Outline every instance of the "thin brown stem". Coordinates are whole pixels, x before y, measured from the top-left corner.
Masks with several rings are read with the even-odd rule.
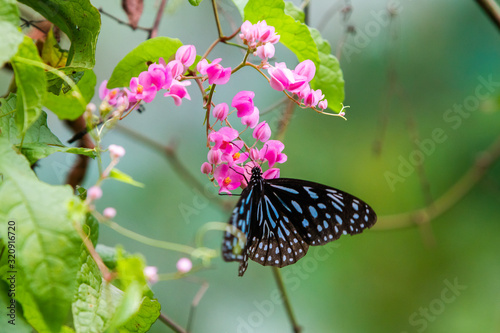
[[[499,30],[500,28],[500,6],[494,1],[496,0],[476,0],[476,1],[481,7],[497,27]]]
[[[472,167],[446,192],[431,205],[411,212],[385,216],[381,216],[378,223],[374,228],[380,230],[395,229],[415,226],[424,223],[428,223],[445,213],[459,202],[486,174],[488,170],[500,157],[500,135],[489,148],[480,154],[480,156]]]
[[[158,9],[156,16],[155,21],[149,33],[148,39],[154,38],[157,36],[160,22],[163,15],[167,0],[162,0],[162,1]]]
[[[295,316],[289,299],[286,290],[281,273],[278,267],[273,266],[272,269],[274,277],[278,286],[278,288],[283,299],[286,311],[294,332],[295,333],[299,333],[302,331],[302,327],[298,323]]]
[[[222,28],[220,24],[220,21],[218,13],[216,0],[212,0],[212,6],[216,23],[219,38],[222,38],[223,36]]]
[[[162,313],[161,312],[159,318],[161,322],[162,322],[170,328],[175,332],[180,333],[187,333],[187,331],[182,327],[178,324],[176,323],[170,318],[164,314]]]
[[[208,289],[209,285],[208,283],[204,281],[195,296],[192,302],[191,306],[191,310],[189,314],[189,317],[187,326],[186,330],[188,333],[191,331],[191,327],[194,320],[195,311],[198,305],[203,297],[205,293]]]
[[[134,29],[128,22],[124,21],[117,17],[107,12],[101,7],[98,10],[100,13],[112,19],[118,23],[118,24],[125,25],[133,29],[134,30],[136,29],[145,31],[150,32],[151,32],[151,28],[147,28],[138,26]]]

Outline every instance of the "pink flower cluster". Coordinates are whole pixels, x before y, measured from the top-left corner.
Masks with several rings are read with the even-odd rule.
[[[231,193],[231,191],[239,187],[245,188],[251,176],[251,168],[267,163],[270,168],[262,174],[265,179],[279,178],[279,169],[274,167],[276,163],[283,163],[287,160],[287,156],[283,154],[284,144],[277,140],[269,140],[271,136],[271,130],[266,121],[259,122],[259,110],[254,104],[253,99],[255,95],[253,91],[241,91],[234,96],[231,105],[236,109],[238,118],[246,128],[240,132],[232,127],[226,119],[228,115],[229,107],[224,102],[213,107],[213,115],[222,126],[217,131],[212,129],[209,134],[210,149],[207,155],[208,162],[202,163],[201,172],[210,176],[220,187],[219,192]],[[245,144],[240,135],[249,128],[253,129],[252,136],[254,140],[252,145]],[[256,148],[259,143],[263,144],[262,148]]]
[[[107,81],[103,81],[99,90],[99,95],[101,99],[106,100],[111,106],[115,106],[125,102],[127,107],[141,101],[148,103],[152,101],[160,90],[167,90],[163,95],[173,97],[175,105],[180,106],[184,98],[190,100],[191,98],[186,88],[192,82],[183,79],[183,75],[194,62],[196,58],[196,48],[192,45],[182,45],[176,52],[175,59],[171,61],[167,64],[163,58],[159,59],[158,63],[149,64],[148,70],[140,73],[138,77],[131,78],[129,88],[124,88],[121,90],[117,88],[110,90],[106,88]],[[206,59],[202,59],[197,65],[197,70],[202,76],[203,81],[208,79],[209,84],[224,84],[228,82],[231,75],[231,68],[225,68],[220,65],[221,58],[214,60],[210,65]]]
[[[324,97],[324,95],[320,89],[316,90],[311,89],[309,83],[314,77],[316,70],[314,63],[310,60],[304,60],[296,66],[294,70],[289,69],[284,62],[280,63],[275,63],[275,66],[269,66],[268,71],[270,77],[270,84],[272,88],[278,91],[282,91],[286,90],[298,96],[304,107],[315,107],[317,106],[321,109],[326,109],[328,105],[327,101]]]
[[[274,26],[268,26],[265,20],[260,21],[253,25],[247,20],[242,24],[241,28],[241,32],[239,36],[243,41],[243,43],[249,47],[250,51],[253,51],[254,55],[259,57],[264,60],[273,57],[275,52],[274,44],[278,43],[280,36],[276,34]]]

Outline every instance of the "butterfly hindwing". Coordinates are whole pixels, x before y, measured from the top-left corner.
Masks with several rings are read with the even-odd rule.
[[[371,207],[361,200],[345,192],[317,183],[302,180],[281,178],[266,180],[261,177],[260,171],[252,170],[252,177],[248,185],[243,191],[230,219],[223,243],[223,258],[227,261],[240,261],[239,275],[242,276],[247,267],[249,258],[265,266],[283,267],[296,262],[304,256],[310,246],[321,245],[337,239],[343,234],[355,235],[374,225],[377,217]]]

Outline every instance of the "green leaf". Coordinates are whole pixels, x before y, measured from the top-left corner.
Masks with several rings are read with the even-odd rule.
[[[138,187],[144,187],[144,184],[141,183],[134,180],[128,175],[115,168],[113,168],[110,172],[109,177],[128,184]]]
[[[42,103],[46,93],[46,80],[44,71],[42,68],[28,64],[23,60],[33,61],[41,63],[36,47],[30,38],[24,37],[23,41],[20,45],[17,53],[12,60],[12,65],[14,70],[17,89],[17,101],[16,124],[22,136],[36,120],[40,116],[41,112]]]
[[[297,57],[300,62],[309,58],[318,67],[319,62],[318,51],[307,25],[295,20],[284,12],[285,5],[283,0],[250,0],[245,7],[244,11],[245,15],[245,20],[248,20],[254,24],[265,19],[268,25],[275,27],[275,31],[280,35],[280,42],[292,51]]]
[[[95,51],[101,24],[100,15],[97,9],[91,5],[90,1],[86,0],[73,1],[61,0],[46,0],[42,1],[36,0],[19,0],[19,2],[26,4],[42,15],[48,20],[53,23],[65,33],[69,38],[71,42],[71,46],[69,52],[67,65],[92,69],[95,63]]]
[[[141,285],[137,281],[133,281],[127,288],[124,293],[119,305],[111,321],[110,326],[107,331],[110,332],[114,332],[116,328],[121,326],[128,322],[140,308],[143,296],[142,295],[142,289]]]
[[[68,119],[73,120],[81,116],[85,110],[86,105],[84,105],[72,94],[74,90],[73,88],[71,91],[57,96],[55,94],[51,93],[46,94],[44,101],[44,106],[51,110],[53,112],[61,119]],[[96,76],[92,70],[86,70],[83,72],[76,72],[85,74],[77,84],[77,86],[87,104],[90,102],[94,94],[96,82]]]
[[[174,55],[177,50],[182,44],[180,40],[167,37],[157,37],[143,42],[125,56],[114,69],[107,85],[108,89],[119,87],[128,87],[132,77],[137,77],[142,72],[148,69],[147,62],[158,62],[159,57],[163,57],[168,63],[168,59]]]
[[[12,58],[16,53],[19,45],[23,40],[23,34],[19,30],[19,11],[15,0],[0,0],[0,44],[3,47],[0,47],[0,68],[2,68],[5,62]]]
[[[99,243],[96,247],[96,251],[99,255],[107,267],[112,270],[116,268],[118,257],[117,253],[117,249],[115,247],[111,247],[100,244]],[[129,256],[127,255],[129,254],[123,253],[125,251],[121,251],[123,256]]]
[[[50,66],[55,68],[59,68],[64,67],[67,61],[68,53],[66,50],[62,50],[59,45],[54,35],[52,27],[50,28],[42,48],[41,57],[44,63]]]
[[[86,250],[82,252],[80,259],[81,265],[77,277],[78,286],[75,298],[72,305],[73,319],[76,332],[81,333],[104,332],[109,325],[111,319],[122,299],[123,292],[110,283],[103,280],[101,273],[93,259]]]
[[[319,31],[313,28],[309,28],[313,37],[317,45],[319,51],[320,63],[314,78],[311,82],[311,87],[314,89],[321,89],[323,93],[328,101],[328,107],[336,112],[340,111],[342,103],[344,99],[344,81],[342,72],[337,58],[331,54],[331,48],[329,43],[321,37]]]
[[[161,307],[160,303],[156,300],[145,296],[142,301],[139,311],[124,325],[117,330],[124,333],[129,332],[136,332],[140,333],[147,332],[150,328],[152,324],[156,321],[160,314]]]
[[[84,155],[95,158],[96,154],[95,150],[86,148],[65,147],[60,141],[50,130],[47,125],[47,114],[43,110],[40,116],[25,134],[23,144],[21,151],[32,165],[38,160],[47,156],[55,152],[64,152]],[[0,99],[0,129],[1,131],[0,136],[4,136],[13,144],[19,146],[21,141],[21,136],[15,123],[15,118],[12,112],[16,103],[16,96],[11,94],[5,99]]]
[[[26,321],[22,313],[21,308],[19,303],[14,304],[15,314],[11,313],[12,307],[11,301],[15,298],[10,297],[9,294],[13,291],[9,290],[10,283],[6,284],[4,281],[0,281],[0,332],[7,332],[30,333],[32,332],[32,328]],[[10,274],[6,273],[3,277],[4,280],[10,276]],[[4,253],[3,257],[7,257],[7,253]],[[13,290],[15,293],[15,288]]]
[[[189,3],[194,6],[198,6],[203,0],[189,0]]]
[[[16,245],[17,299],[23,306],[26,319],[39,332],[49,331],[56,332],[60,330],[67,317],[76,287],[76,276],[78,271],[81,246],[82,242],[73,225],[83,223],[84,216],[70,211],[70,205],[81,204],[80,200],[74,196],[70,186],[52,186],[39,181],[31,169],[25,158],[16,153],[5,137],[0,137],[0,168],[3,178],[0,188],[0,234],[3,239],[7,239],[7,221],[16,221]]]
[[[144,274],[144,270],[146,266],[145,262],[143,257],[139,255],[131,255],[123,256],[121,248],[117,248],[117,264],[116,269],[118,274],[119,282],[119,287],[124,290],[128,288],[131,284],[135,282],[139,282],[142,287],[143,285],[144,290],[148,290],[147,282]]]
[[[289,15],[290,16],[296,20],[302,23],[306,22],[305,21],[305,15],[303,11],[303,10],[296,6],[293,2],[289,1],[285,1],[285,6],[284,10],[285,14]]]
[[[82,229],[84,233],[88,236],[92,243],[94,247],[98,244],[97,243],[99,235],[99,223],[97,219],[91,214],[87,213],[85,221],[85,224],[82,225]]]
[[[65,95],[71,88],[62,78],[55,74],[51,72],[46,72],[48,85],[47,90],[53,94],[59,96],[62,91]],[[67,76],[71,80],[76,84],[78,84],[80,80],[88,70],[84,68],[80,67],[66,67],[58,69]]]

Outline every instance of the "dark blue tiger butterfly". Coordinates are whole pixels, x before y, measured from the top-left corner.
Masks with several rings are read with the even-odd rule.
[[[371,207],[359,199],[345,192],[320,184],[302,180],[281,178],[273,179],[263,179],[260,167],[253,167],[252,175],[247,187],[242,191],[240,199],[234,209],[225,233],[222,247],[223,259],[227,261],[240,261],[239,276],[243,276],[247,268],[249,258],[265,266],[273,266],[282,267],[295,263],[305,255],[310,245],[322,245],[337,239],[343,234],[355,235],[373,226],[377,220],[377,216]]]

